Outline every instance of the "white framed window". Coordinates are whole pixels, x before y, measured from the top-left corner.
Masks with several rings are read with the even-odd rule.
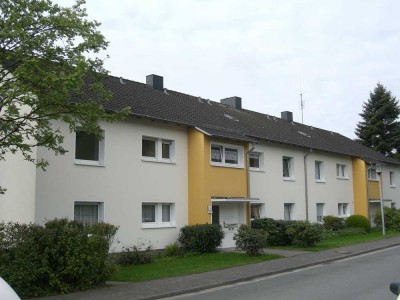
[[[216,166],[243,168],[243,155],[244,151],[242,146],[233,145],[217,143],[211,143],[210,150],[210,155],[211,165]]]
[[[174,162],[175,156],[175,144],[173,140],[143,136],[142,139],[142,160],[146,161],[161,162],[169,163]]]
[[[283,179],[286,180],[294,180],[294,162],[293,157],[288,157],[284,156],[282,161],[283,163]]]
[[[250,170],[256,171],[260,171],[263,170],[263,154],[258,152],[251,152],[249,155],[249,164]]]
[[[264,204],[262,203],[251,203],[251,219],[255,219],[262,218],[265,216],[264,211]]]
[[[295,204],[293,203],[284,203],[284,219],[285,221],[289,221],[294,220],[294,208]]]
[[[389,174],[389,179],[390,187],[394,187],[392,188],[396,187],[395,182],[395,173],[392,171],[390,171]]]
[[[317,222],[323,222],[323,218],[324,214],[325,203],[317,203],[316,206],[316,216]]]
[[[322,161],[315,161],[315,181],[318,182],[325,182],[324,171],[324,165]]]
[[[338,216],[341,217],[345,217],[349,216],[349,204],[347,203],[338,203]]]
[[[78,202],[74,202],[74,220],[86,224],[94,224],[100,221],[103,221],[104,207],[102,202],[82,202],[76,201]]]
[[[171,227],[175,227],[176,223],[175,218],[175,203],[142,203],[142,228],[150,228]]]
[[[342,179],[348,179],[348,174],[347,165],[341,164],[336,164],[336,174],[337,178]]]
[[[377,173],[375,168],[368,168],[367,172],[368,174],[368,180],[377,180]]]
[[[84,132],[86,131],[78,130],[75,133],[75,162],[76,164],[101,166],[104,165],[105,141],[105,135],[103,130],[101,133],[102,138],[100,140],[95,134]]]

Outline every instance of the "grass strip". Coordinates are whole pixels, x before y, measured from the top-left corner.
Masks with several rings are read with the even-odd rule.
[[[281,258],[283,257],[278,255],[263,254],[258,256],[252,257],[244,253],[230,252],[216,252],[214,253],[207,253],[199,255],[195,255],[179,257],[162,257],[149,264],[139,265],[119,266],[116,274],[112,277],[111,281],[121,281],[138,282],[164,278],[169,277],[179,276],[210,271],[259,262]]]

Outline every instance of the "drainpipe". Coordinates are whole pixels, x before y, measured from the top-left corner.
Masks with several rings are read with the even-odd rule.
[[[306,221],[309,221],[309,212],[308,205],[309,207],[308,190],[308,180],[307,163],[307,159],[308,155],[312,152],[312,148],[310,148],[308,152],[304,154],[304,168],[305,186],[305,198],[306,216]]]
[[[251,147],[246,153],[246,171],[247,189],[247,198],[250,199],[250,165],[249,167],[250,161],[249,156],[251,152],[255,149],[255,144],[253,143],[251,143]],[[250,227],[251,223],[251,204],[249,200],[248,205],[248,224]]]

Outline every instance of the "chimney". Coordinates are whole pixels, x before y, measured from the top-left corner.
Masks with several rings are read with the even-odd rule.
[[[285,111],[281,112],[281,119],[285,120],[289,122],[293,122],[293,113],[289,111]]]
[[[242,105],[241,98],[236,96],[232,96],[234,97],[231,97],[223,99],[220,100],[220,103],[234,108],[241,109],[242,109]]]
[[[163,86],[163,78],[162,76],[154,75],[156,74],[146,75],[146,84],[154,89],[158,90],[163,91],[164,87]]]

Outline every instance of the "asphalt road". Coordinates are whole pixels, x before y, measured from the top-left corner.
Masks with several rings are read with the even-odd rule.
[[[254,299],[289,300],[299,300],[338,299],[343,300],[347,299],[356,300],[393,300],[397,297],[389,291],[389,284],[394,281],[400,281],[400,247],[395,247],[360,256],[304,269],[246,282],[195,293],[168,298],[169,299],[205,299],[209,300],[216,299],[220,300],[227,299],[231,300],[240,299],[250,300]]]

